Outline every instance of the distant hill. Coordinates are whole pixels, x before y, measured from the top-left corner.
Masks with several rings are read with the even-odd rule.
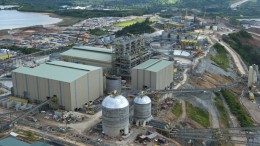
[[[115,6],[150,6],[157,5],[174,4],[185,7],[212,7],[221,5],[222,6],[226,6],[226,8],[230,1],[235,1],[233,0],[0,0],[0,5],[7,4],[34,4],[40,4],[53,6],[62,5],[96,5]]]

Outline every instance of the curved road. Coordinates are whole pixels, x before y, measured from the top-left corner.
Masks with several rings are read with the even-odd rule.
[[[229,8],[234,9],[249,1],[250,0],[241,0],[239,1],[234,3],[229,6],[231,7]]]
[[[237,68],[241,75],[246,75],[247,72],[243,65],[242,60],[241,61],[240,57],[229,45],[222,41],[217,41],[219,40],[215,37],[211,37],[211,39],[212,39],[219,43],[223,46],[225,47],[225,48],[231,56],[233,58],[233,62],[234,61]]]

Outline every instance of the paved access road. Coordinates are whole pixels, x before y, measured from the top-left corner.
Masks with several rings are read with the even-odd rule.
[[[229,8],[234,9],[249,1],[250,0],[241,0],[239,1],[234,3],[229,6],[231,7]]]
[[[225,48],[231,56],[233,59],[237,68],[239,71],[241,75],[246,75],[246,73],[247,73],[245,68],[243,67],[243,63],[241,59],[240,58],[240,57],[229,45],[222,41],[218,41],[216,37],[211,37],[211,38],[219,43],[223,46],[225,47]]]

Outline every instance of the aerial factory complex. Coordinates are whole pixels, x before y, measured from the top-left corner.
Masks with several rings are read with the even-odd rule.
[[[260,145],[259,133],[260,129],[260,77],[258,65],[245,59],[235,47],[233,38],[237,36],[249,36],[251,41],[246,45],[255,43],[260,40],[259,34],[249,33],[232,25],[223,18],[206,18],[206,12],[199,16],[193,11],[187,9],[168,18],[164,17],[163,12],[138,16],[102,17],[89,17],[79,20],[72,25],[66,26],[49,25],[12,29],[8,31],[8,35],[0,35],[0,146],[82,146],[86,145],[101,146],[158,146],[180,146],[255,145]],[[141,27],[145,26],[154,31],[146,32],[144,28],[137,34],[138,28],[130,29],[136,26]],[[74,11],[74,7],[64,5],[61,9]],[[36,48],[35,52],[26,52],[28,48]],[[231,5],[233,11],[237,6]],[[98,7],[98,11],[106,8]],[[82,9],[79,5],[76,10]],[[21,47],[20,50],[13,47]]]

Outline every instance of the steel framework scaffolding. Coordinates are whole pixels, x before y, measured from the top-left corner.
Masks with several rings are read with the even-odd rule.
[[[131,69],[136,66],[143,62],[147,61],[151,56],[152,55],[151,53],[146,46],[143,36],[133,36],[129,37],[124,37],[117,40],[115,42],[113,45],[115,55],[113,61],[113,70],[114,74],[121,76],[125,78],[130,78],[131,76]]]

